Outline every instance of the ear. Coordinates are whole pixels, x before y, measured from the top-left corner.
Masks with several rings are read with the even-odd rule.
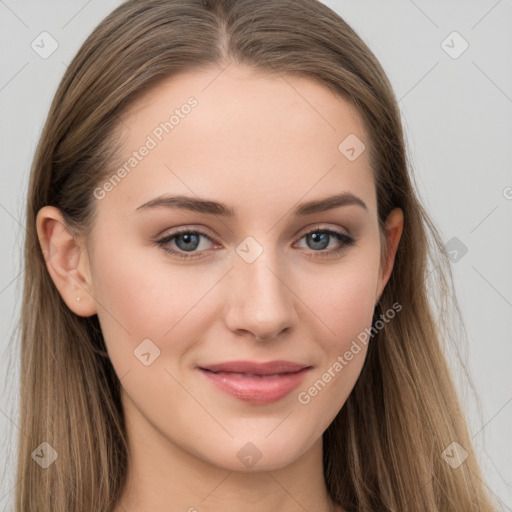
[[[395,257],[403,230],[404,218],[403,212],[401,208],[395,208],[390,213],[385,223],[385,246],[387,247],[384,258],[381,263],[381,268],[379,274],[378,284],[376,294],[377,303],[380,298],[389,279],[394,265]]]
[[[36,220],[37,233],[48,271],[61,296],[69,308],[77,315],[87,317],[97,313],[96,301],[94,301],[88,253],[84,244],[70,229],[66,224],[62,214],[59,209],[52,206],[45,206],[39,210]]]

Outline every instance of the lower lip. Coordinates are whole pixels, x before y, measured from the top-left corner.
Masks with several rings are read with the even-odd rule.
[[[258,377],[229,373],[216,373],[206,370],[200,369],[203,374],[216,386],[223,391],[241,400],[255,404],[266,404],[278,401],[290,393],[300,385],[304,379],[306,373],[311,368],[305,368],[297,372],[272,376]]]

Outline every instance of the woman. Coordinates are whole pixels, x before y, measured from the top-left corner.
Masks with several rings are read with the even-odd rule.
[[[436,511],[491,511],[442,349],[443,333],[429,303],[425,281],[428,256],[437,257],[441,298],[448,297],[449,271],[439,236],[415,195],[409,176],[399,111],[388,79],[370,50],[341,18],[317,1],[179,0],[132,0],[120,6],[95,29],[70,65],[57,91],[36,153],[29,186],[22,335],[21,429],[16,510],[89,511],[195,510]]]

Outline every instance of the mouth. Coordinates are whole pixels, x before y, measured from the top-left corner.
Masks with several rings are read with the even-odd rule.
[[[306,374],[313,367],[307,365],[286,361],[274,361],[263,363],[244,361],[229,362],[197,367],[209,381],[219,389],[237,399],[255,404],[266,404],[275,402],[285,397],[301,384]]]

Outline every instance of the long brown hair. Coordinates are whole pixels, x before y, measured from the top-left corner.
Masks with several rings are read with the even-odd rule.
[[[363,369],[350,397],[323,436],[325,482],[331,498],[349,511],[483,512],[493,510],[481,484],[481,477],[443,351],[445,321],[434,314],[429,293],[434,288],[440,316],[448,310],[443,306],[452,301],[450,268],[439,235],[421,204],[413,186],[398,106],[386,74],[369,48],[341,17],[316,0],[129,0],[107,16],[89,36],[66,71],[53,100],[33,161],[27,201],[24,292],[21,317],[21,378],[20,427],[25,434],[19,438],[16,511],[112,511],[122,491],[128,463],[128,447],[120,398],[120,382],[108,358],[97,316],[81,318],[68,309],[49,276],[36,232],[36,214],[45,204],[60,208],[69,228],[79,235],[88,233],[94,221],[94,188],[108,176],[119,143],[114,134],[124,108],[161,79],[185,71],[238,62],[266,72],[310,77],[353,104],[363,118],[370,142],[370,158],[376,186],[381,231],[388,213],[397,206],[404,211],[405,223],[392,274],[375,311],[374,321],[397,301],[403,309],[372,338]],[[58,452],[58,459],[43,472],[30,455],[44,441]],[[455,470],[440,455],[454,441],[464,448],[470,456]],[[427,283],[429,257],[437,269]]]

